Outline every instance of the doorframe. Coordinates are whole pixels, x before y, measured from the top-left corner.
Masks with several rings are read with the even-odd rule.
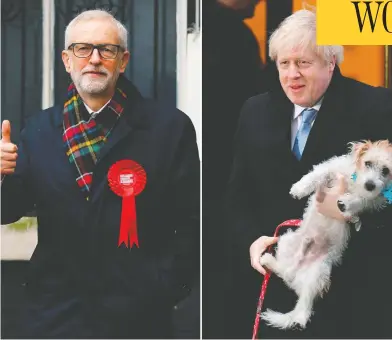
[[[392,90],[392,45],[386,45],[385,48],[385,75],[384,73],[385,84],[384,84],[386,88],[391,88]]]
[[[54,60],[55,56],[55,43],[54,39],[55,33],[55,7],[54,0],[42,0],[43,21],[42,30],[43,28],[42,37],[42,56],[43,54],[42,63],[42,109],[48,108],[54,105],[54,70],[55,64]]]

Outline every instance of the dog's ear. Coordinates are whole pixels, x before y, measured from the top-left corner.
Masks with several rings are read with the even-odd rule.
[[[392,151],[392,144],[388,141],[390,140],[380,140],[376,142],[375,141],[375,146],[386,149],[389,153],[390,152]]]
[[[360,161],[363,155],[368,151],[372,144],[371,141],[365,140],[363,141],[350,143],[350,152],[353,156],[358,167],[360,165]]]
[[[372,142],[365,140],[358,142],[350,142],[349,145],[350,153],[354,155],[360,153],[362,154],[368,150]]]

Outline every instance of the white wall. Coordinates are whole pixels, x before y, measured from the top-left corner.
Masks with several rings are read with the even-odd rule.
[[[187,1],[181,0],[177,0],[177,13],[176,17],[177,23],[177,107],[188,115],[195,126],[200,157],[202,157],[202,136],[201,132],[202,124],[201,118],[202,114],[201,74],[202,68],[201,48],[202,44],[201,34],[199,30],[200,21],[197,16],[196,30],[195,28],[192,33],[188,31],[187,14]],[[199,6],[200,2],[196,1],[196,6]]]

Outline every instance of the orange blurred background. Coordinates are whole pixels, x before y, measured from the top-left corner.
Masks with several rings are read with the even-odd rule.
[[[341,66],[341,70],[344,75],[374,86],[386,86],[385,71],[385,46],[344,46],[344,60]],[[264,62],[266,61],[266,15],[266,1],[262,0],[257,6],[254,18],[245,20],[246,24],[251,28],[259,42],[261,56]],[[293,0],[293,12],[305,8],[303,0]],[[316,8],[316,0],[307,0],[306,5]]]

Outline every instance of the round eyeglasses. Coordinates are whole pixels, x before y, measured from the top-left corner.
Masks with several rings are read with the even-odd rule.
[[[96,45],[87,43],[73,43],[67,48],[73,51],[74,55],[79,58],[85,58],[90,57],[95,49],[97,49],[99,54],[101,58],[106,59],[115,59],[120,51],[126,50],[119,45],[109,44],[100,44]]]

